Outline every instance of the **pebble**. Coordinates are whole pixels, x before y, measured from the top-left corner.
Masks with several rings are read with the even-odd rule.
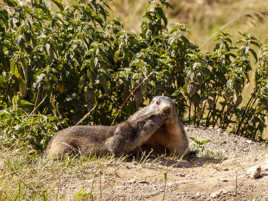
[[[223,182],[228,182],[230,180],[222,178],[219,180]]]
[[[229,193],[228,192],[228,191],[224,189],[220,189],[220,190],[214,192],[210,194],[211,199],[212,198],[216,198],[223,194]]]

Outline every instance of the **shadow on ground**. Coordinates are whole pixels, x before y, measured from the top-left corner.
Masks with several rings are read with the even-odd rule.
[[[207,155],[203,156],[198,156],[196,151],[195,153],[195,151],[182,159],[181,159],[177,157],[171,156],[167,154],[157,155],[144,154],[140,155],[132,155],[126,158],[125,162],[132,162],[134,161],[138,163],[142,163],[146,162],[147,163],[158,164],[163,166],[179,168],[186,168],[201,167],[205,164],[218,164],[223,162],[226,158],[221,156],[215,156],[215,157]]]

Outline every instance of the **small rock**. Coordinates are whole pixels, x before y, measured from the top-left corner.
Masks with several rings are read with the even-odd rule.
[[[137,183],[144,184],[149,184],[149,182],[145,181],[140,181]]]
[[[230,180],[222,178],[219,180],[223,182],[228,182]]]
[[[131,183],[136,183],[137,182],[136,179],[132,178],[134,179],[130,179],[126,182]],[[140,183],[140,182],[139,181],[139,183]]]
[[[214,192],[210,194],[211,199],[212,198],[216,198],[223,194],[229,193],[224,189],[220,189],[220,190]]]
[[[247,175],[251,178],[256,179],[261,177],[261,166],[253,166],[255,167],[248,168],[247,171]]]
[[[223,129],[219,128],[215,130],[218,132],[222,132],[222,130]]]
[[[201,195],[200,191],[199,193],[198,191],[195,196],[196,196],[196,198],[200,197]]]
[[[178,175],[181,177],[185,177],[185,174],[182,173]]]

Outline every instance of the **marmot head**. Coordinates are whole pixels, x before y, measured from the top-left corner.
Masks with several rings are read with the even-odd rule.
[[[130,116],[128,120],[137,120],[144,117],[144,116],[153,115],[158,115],[160,114],[164,116],[167,120],[170,119],[176,119],[176,115],[177,115],[174,102],[171,98],[164,96],[157,96],[153,98],[153,99],[148,106],[147,106],[143,108],[137,112]]]
[[[167,115],[172,115],[176,113],[175,107],[175,103],[174,102],[171,98],[164,96],[157,96],[155,97],[154,97],[149,106],[155,111],[159,110],[159,112],[164,114]]]

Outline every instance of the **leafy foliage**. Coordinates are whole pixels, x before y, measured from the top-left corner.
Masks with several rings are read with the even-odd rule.
[[[6,0],[6,7],[0,8],[0,91],[1,127],[4,133],[16,133],[12,126],[18,125],[20,132],[24,133],[26,138],[34,138],[34,141],[26,141],[40,149],[46,145],[48,133],[43,141],[37,135],[36,130],[52,130],[56,128],[51,125],[54,116],[70,125],[77,123],[87,112],[96,106],[86,121],[96,124],[110,124],[124,119],[153,97],[161,94],[169,96],[175,100],[180,118],[187,115],[186,123],[198,125],[213,126],[218,125],[223,128],[231,127],[235,133],[241,134],[258,140],[265,125],[264,119],[267,112],[267,44],[263,45],[254,37],[243,33],[239,41],[233,42],[229,33],[220,33],[213,52],[209,53],[201,52],[198,47],[188,40],[184,35],[185,25],[177,25],[170,32],[167,27],[168,21],[162,8],[170,6],[165,0],[150,2],[141,25],[141,32],[137,34],[126,32],[118,20],[110,18],[108,14],[108,5],[102,1],[89,0],[85,3],[77,4],[66,7],[56,0],[50,1],[58,8],[58,12],[53,12],[44,0],[33,0],[30,5],[25,6],[15,0]],[[249,80],[249,73],[252,69],[251,55],[258,66],[255,78],[255,88],[247,105],[241,106],[242,98],[242,92]],[[19,102],[29,103],[20,105],[16,110],[9,109],[14,106],[14,98]],[[42,128],[32,128],[34,124],[44,124]],[[256,48],[261,50],[260,57],[257,53]],[[37,112],[37,116],[28,116]],[[27,121],[35,121],[29,125]],[[20,138],[17,133],[14,138]],[[133,95],[128,99],[129,93]],[[29,133],[28,128],[33,129]]]
[[[205,148],[205,146],[203,146],[211,141],[207,140],[199,140],[193,137],[190,137],[190,139],[194,142],[196,147],[197,147],[198,151],[203,152],[204,152]]]
[[[14,97],[13,100],[16,101],[12,108],[5,109],[0,111],[0,117],[1,121],[0,128],[1,134],[0,143],[1,147],[15,147],[17,148],[22,146],[32,152],[43,150],[46,146],[49,140],[54,133],[58,129],[59,123],[56,122],[56,117],[49,115],[36,114],[36,115],[26,113],[26,112],[17,106],[22,103],[17,102],[17,97]]]

